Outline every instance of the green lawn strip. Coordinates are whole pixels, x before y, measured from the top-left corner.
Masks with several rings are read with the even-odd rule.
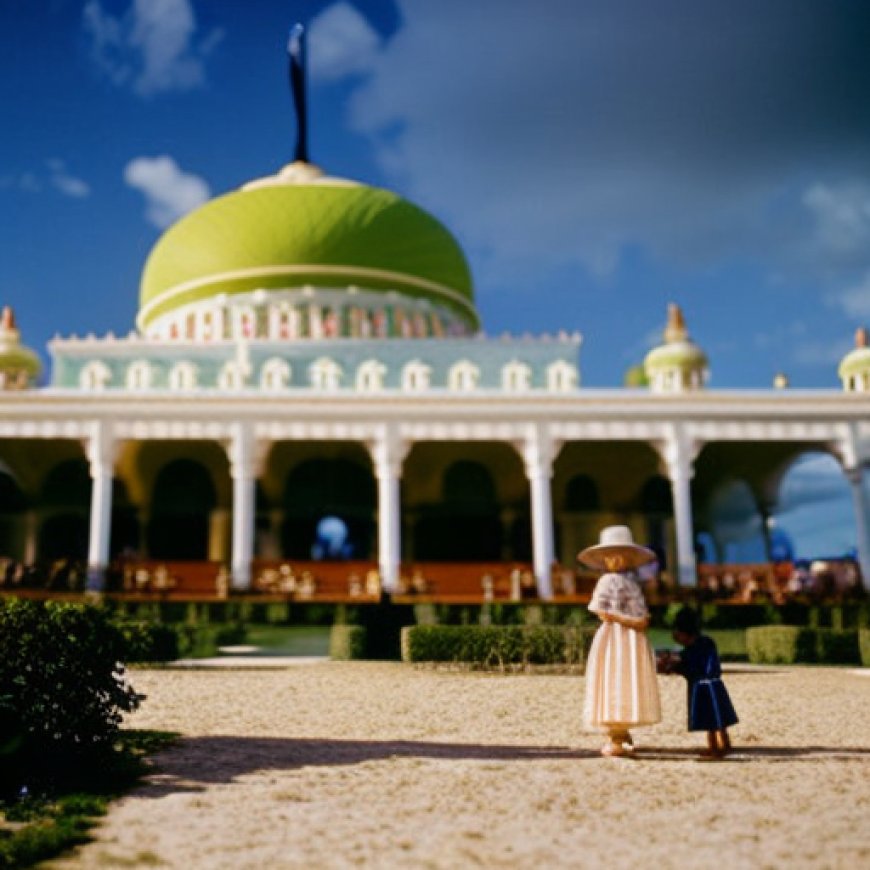
[[[724,661],[746,661],[748,657],[744,629],[705,629],[704,633],[711,637],[716,643],[720,657]],[[652,646],[657,650],[671,649],[676,651],[680,649],[679,645],[673,640],[670,629],[664,628],[651,628],[649,632],[649,639]]]
[[[247,624],[244,644],[257,647],[255,655],[270,656],[327,656],[329,652],[329,642],[330,628],[326,626],[288,626]]]
[[[110,801],[130,790],[149,770],[147,757],[170,745],[177,736],[167,732],[139,730],[123,730],[118,733],[114,751],[98,764],[90,764],[70,773],[51,795],[31,794],[14,799],[0,802],[0,868],[24,868],[56,856],[72,847],[90,841],[89,832],[98,817],[105,815]]]

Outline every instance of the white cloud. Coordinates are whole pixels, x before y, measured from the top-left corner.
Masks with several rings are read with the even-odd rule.
[[[313,80],[335,81],[349,76],[363,74],[371,71],[377,58],[380,47],[380,40],[377,34],[360,13],[346,2],[339,2],[329,7],[312,20],[309,28],[310,46],[308,60]]]
[[[190,90],[204,85],[206,77],[204,61],[222,37],[222,31],[214,30],[197,41],[197,24],[190,0],[134,0],[125,13],[116,17],[105,11],[99,0],[88,0],[83,10],[83,28],[90,38],[92,58],[98,67],[114,85],[129,87],[140,96],[150,96],[161,92]]]
[[[62,160],[56,158],[47,161],[50,173],[50,183],[59,191],[70,198],[87,198],[91,192],[90,186],[83,180],[70,174]]]
[[[803,203],[815,216],[818,240],[825,248],[834,253],[863,252],[870,244],[870,184],[852,181],[835,186],[823,184],[815,184],[804,192]]]
[[[604,284],[635,250],[662,263],[694,268],[751,261],[797,285],[824,276],[829,263],[815,239],[818,212],[827,215],[825,198],[814,191],[801,206],[810,179],[862,177],[866,151],[860,144],[866,112],[855,91],[832,83],[863,79],[865,63],[847,75],[846,59],[855,60],[849,46],[817,36],[827,14],[821,6],[805,20],[786,15],[787,3],[775,2],[742,17],[710,4],[549,1],[530,15],[526,0],[416,2],[398,0],[400,25],[366,62],[349,104],[350,126],[372,141],[380,166],[395,185],[446,221],[475,256],[485,251],[509,284],[519,262],[535,260],[574,269],[592,284]],[[811,56],[818,72],[799,106],[793,101],[794,79],[805,68]],[[830,132],[834,116],[857,119],[839,138]],[[819,159],[819,139],[829,146]]]
[[[136,157],[128,163],[124,171],[124,180],[129,186],[141,191],[146,199],[146,219],[158,228],[165,228],[186,213],[199,206],[210,198],[210,188],[204,180],[195,174],[184,172],[171,157],[165,155],[156,157]]]

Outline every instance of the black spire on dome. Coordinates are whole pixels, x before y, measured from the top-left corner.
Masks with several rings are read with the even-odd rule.
[[[305,72],[306,60],[306,51],[305,28],[301,23],[296,23],[290,31],[287,49],[289,57],[289,78],[297,119],[297,140],[294,155],[294,161],[308,162],[306,89],[306,76]]]

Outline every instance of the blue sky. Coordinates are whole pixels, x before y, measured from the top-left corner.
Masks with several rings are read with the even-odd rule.
[[[484,326],[490,334],[576,330],[583,334],[582,375],[586,386],[614,386],[658,338],[668,301],[682,303],[693,336],[711,357],[712,387],[767,387],[776,371],[786,371],[795,387],[837,387],[836,366],[857,327],[870,320],[870,5],[858,0],[596,1],[378,0],[357,3],[278,0],[0,0],[0,301],[14,305],[27,343],[42,350],[52,334],[127,332],[134,323],[141,266],[163,227],[189,207],[282,166],[291,156],[296,129],[286,80],[287,27],[298,19],[310,25],[311,158],[327,171],[395,189],[437,215],[454,231],[469,256]]]

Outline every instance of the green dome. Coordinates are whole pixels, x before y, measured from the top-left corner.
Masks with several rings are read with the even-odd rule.
[[[42,365],[37,353],[20,343],[20,335],[16,325],[14,313],[9,306],[5,306],[0,314],[0,389],[16,389],[33,385],[41,373]]]
[[[630,388],[649,387],[649,380],[646,374],[643,364],[638,364],[629,368],[625,373],[623,380],[623,386]]]
[[[0,371],[24,371],[30,378],[35,380],[39,376],[42,367],[38,355],[26,346],[14,348],[0,349]]]
[[[855,375],[870,372],[870,342],[867,330],[863,327],[856,330],[855,341],[855,347],[846,354],[841,361],[838,370],[838,374],[842,380]]]
[[[858,347],[849,352],[842,360],[839,366],[838,373],[841,378],[845,378],[857,374],[861,374],[866,372],[870,372],[870,348],[866,347]]]
[[[392,290],[450,308],[476,329],[478,322],[469,267],[458,244],[444,226],[427,213],[393,192],[337,179],[317,178],[312,172],[300,183],[286,183],[280,174],[215,199],[182,218],[159,239],[146,262],[141,281],[139,323],[141,329],[154,318],[180,306],[222,294],[305,286],[340,288],[352,286],[383,291]]]
[[[686,371],[706,368],[708,363],[707,357],[697,345],[690,341],[685,340],[665,344],[655,348],[648,353],[644,362],[645,371],[649,373],[658,369],[669,368],[675,368]]]

